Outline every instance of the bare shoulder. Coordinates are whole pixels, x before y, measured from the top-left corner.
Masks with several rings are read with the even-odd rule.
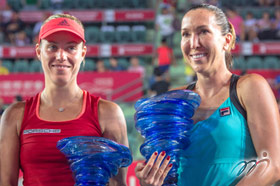
[[[237,90],[239,99],[240,97],[241,102],[245,107],[246,103],[247,102],[257,101],[260,100],[264,100],[269,97],[274,97],[270,86],[266,80],[265,78],[260,75],[256,74],[248,74],[246,75],[241,77],[237,84]]]
[[[270,88],[269,84],[268,83],[265,78],[260,75],[256,74],[246,74],[248,75],[241,76],[239,81],[238,82],[237,86],[238,92],[239,90],[241,94],[244,93],[246,94],[251,92],[252,93],[256,91],[261,91],[266,88]]]
[[[3,118],[17,118],[17,120],[20,115],[23,115],[24,110],[25,106],[25,102],[23,101],[24,102],[19,102],[12,104],[6,109],[5,110],[3,114]]]
[[[126,124],[125,118],[121,108],[115,103],[107,100],[101,99],[100,98],[98,110],[99,110],[99,121],[101,129],[104,138],[105,137],[111,139],[117,142],[125,145],[128,146]]]
[[[113,116],[111,115],[116,115],[116,116],[121,113],[122,113],[122,111],[120,107],[115,103],[114,102],[102,99],[100,99],[99,104],[98,110],[99,108],[99,114],[109,115]]]
[[[26,102],[16,102],[18,103],[11,104],[4,112],[1,118],[1,128],[4,127],[16,127],[17,129],[18,134],[21,126],[21,125],[24,113],[25,103]]]

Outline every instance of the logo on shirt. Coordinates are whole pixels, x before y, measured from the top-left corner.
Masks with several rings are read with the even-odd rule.
[[[24,134],[35,134],[38,133],[36,134],[41,133],[61,133],[61,129],[26,129],[28,130],[24,130],[23,133]]]
[[[242,176],[249,176],[259,164],[264,163],[266,166],[266,168],[261,170],[264,171],[270,163],[270,159],[268,158],[268,154],[267,152],[263,152],[263,156],[262,159],[254,159],[246,161],[245,160],[240,162],[233,168],[232,173],[236,173],[236,175],[237,177]]]
[[[58,25],[65,26],[70,26],[66,20],[64,18],[64,20],[58,23]]]
[[[222,116],[226,116],[231,114],[230,107],[227,107],[219,109],[220,113],[221,118]]]

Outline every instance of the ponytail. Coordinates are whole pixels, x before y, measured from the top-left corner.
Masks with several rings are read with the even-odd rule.
[[[229,70],[232,67],[233,63],[232,57],[231,50],[235,48],[235,46],[236,36],[234,27],[229,21],[228,23],[229,29],[229,33],[233,34],[232,35],[232,39],[230,45],[229,43],[229,48],[227,52],[226,50],[225,57],[226,65]]]

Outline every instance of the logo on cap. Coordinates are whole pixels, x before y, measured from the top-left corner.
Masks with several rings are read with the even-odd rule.
[[[58,23],[58,25],[65,26],[70,26],[66,20],[64,18],[64,20]]]

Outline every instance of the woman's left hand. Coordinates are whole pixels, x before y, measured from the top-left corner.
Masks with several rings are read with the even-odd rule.
[[[138,163],[135,169],[136,176],[140,181],[141,186],[159,186],[163,184],[163,182],[171,168],[172,168],[172,164],[168,164],[170,160],[170,156],[165,157],[166,153],[163,150],[158,156],[158,152],[154,152],[147,163]]]

